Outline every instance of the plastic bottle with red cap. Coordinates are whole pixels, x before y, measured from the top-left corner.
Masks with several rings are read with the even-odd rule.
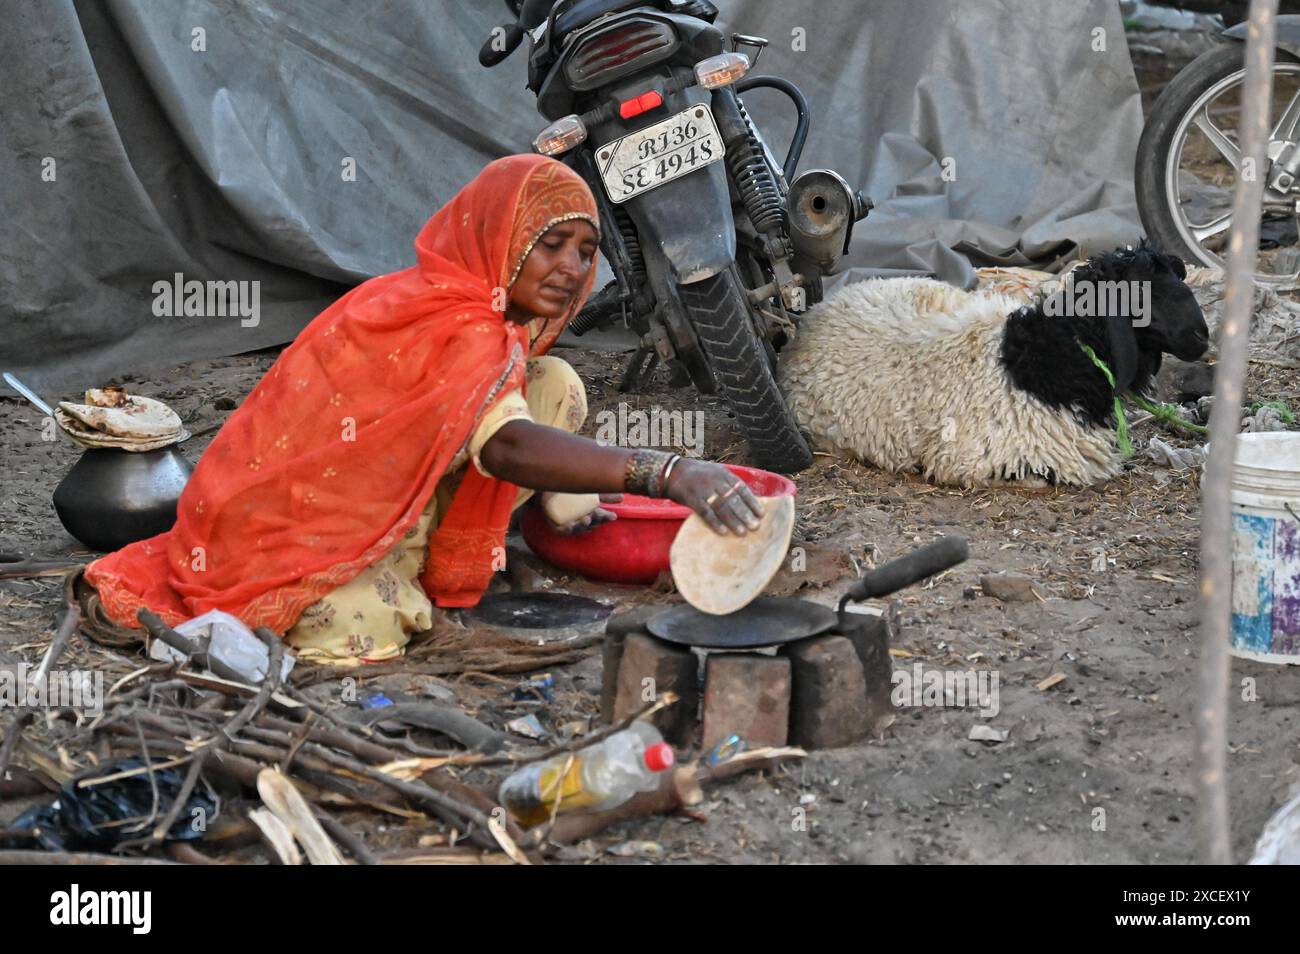
[[[639,720],[629,727],[592,746],[524,767],[507,778],[501,785],[498,796],[502,805],[523,824],[532,825],[549,818],[559,802],[558,813],[606,810],[627,801],[639,792],[653,790],[659,786],[662,774],[676,764],[674,752],[651,723]]]

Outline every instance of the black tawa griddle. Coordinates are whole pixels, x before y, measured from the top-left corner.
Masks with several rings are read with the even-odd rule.
[[[846,631],[850,628],[845,616],[848,602],[884,597],[963,562],[969,556],[966,538],[954,535],[945,537],[871,571],[854,583],[840,599],[838,611],[809,601],[792,598],[761,597],[731,614],[708,614],[684,603],[650,617],[646,625],[651,635],[679,645],[709,649],[751,649],[791,642],[834,631]]]

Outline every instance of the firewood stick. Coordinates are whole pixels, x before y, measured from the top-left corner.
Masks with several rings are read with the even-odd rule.
[[[257,828],[246,817],[230,812],[224,812],[212,821],[202,840],[203,845],[214,848],[237,848],[260,842],[261,835]]]
[[[225,774],[243,786],[254,787],[257,774],[264,766],[254,761],[229,752],[218,752],[217,757],[218,764]],[[177,738],[153,734],[148,735],[151,747],[160,752],[186,754],[190,750]],[[134,732],[130,726],[116,724],[102,729],[110,734],[134,737]]]
[[[338,775],[333,767],[311,756],[299,757],[294,764],[294,774],[312,784],[381,811],[401,810],[405,803],[401,795],[386,787]],[[231,746],[236,751],[221,750],[214,753],[216,765],[225,775],[244,787],[255,790],[257,776],[266,765],[278,763],[286,752],[271,746],[242,739]],[[150,733],[150,744],[155,751],[184,754],[189,750],[179,738]],[[104,728],[109,734],[134,735],[129,726],[115,724]],[[463,830],[464,825],[453,818],[448,824]],[[150,714],[142,713],[142,723]]]
[[[486,847],[495,847],[495,843],[488,831],[488,816],[477,809],[432,788],[422,782],[409,782],[396,778],[377,769],[331,751],[315,743],[308,742],[304,748],[328,763],[371,779],[395,790],[417,804],[430,810],[448,825],[459,830],[466,821],[478,826],[480,830],[470,833],[471,838],[481,843],[486,838]]]
[[[456,847],[442,847],[422,849],[406,849],[384,854],[378,859],[381,865],[506,865],[514,863],[502,852],[484,852]]]
[[[155,685],[146,681],[154,676],[164,673],[173,674],[178,664],[174,662],[154,662],[134,669],[113,683],[108,689],[106,700],[117,700],[122,698],[121,694],[132,684],[141,680],[146,680],[145,686]],[[136,665],[134,660],[128,660],[123,657],[116,657],[116,661],[127,667]]]
[[[417,802],[450,813],[461,823],[468,821],[486,827],[487,816],[475,808],[432,788],[420,781],[409,782],[395,777],[347,756],[332,751],[316,743],[308,742],[303,748],[329,765],[372,780],[384,785]]]
[[[196,751],[178,793],[163,818],[145,838],[128,841],[124,845],[158,846],[165,839],[188,801],[208,760],[215,751],[229,747],[251,719],[266,706],[280,682],[283,645],[277,635],[262,627],[255,632],[268,647],[268,670],[259,687],[257,694],[215,735]],[[142,609],[138,615],[142,620],[149,611]]]
[[[267,673],[260,685],[258,693],[231,722],[223,728],[222,735],[231,739],[260,712],[265,708],[271,696],[279,686],[282,672],[283,644],[279,636],[265,627],[258,627],[254,632],[268,648],[268,666]]]
[[[339,755],[320,742],[306,741],[296,755],[295,768],[311,770],[317,781],[339,768],[367,777],[437,815],[444,823],[456,830],[466,830],[474,823],[486,830],[487,816],[484,812],[426,784],[403,783],[348,757]],[[273,690],[267,679],[258,694],[227,727],[222,746],[241,756],[248,756],[275,764],[286,757],[294,741],[294,734],[304,729],[304,724],[268,715],[260,709]],[[307,726],[307,740],[319,739],[376,761],[391,762],[398,753],[358,736],[346,726],[330,719],[334,726]],[[159,731],[171,733],[174,740],[194,737],[194,731],[181,720],[145,710],[137,712],[141,722]],[[254,763],[246,761],[241,767],[241,784],[256,784]],[[496,847],[485,831],[472,833],[486,847]],[[171,745],[157,743],[159,751],[185,750],[178,741]],[[272,673],[278,675],[278,652],[272,647]],[[242,732],[243,738],[232,738],[230,725]],[[187,719],[195,714],[191,710],[177,710]],[[310,710],[329,717],[315,705]],[[258,633],[270,645],[268,634]],[[121,731],[106,725],[113,732]]]
[[[335,780],[335,784],[325,785],[331,791],[373,805],[382,806],[384,811],[404,804],[403,800],[398,793],[379,785],[370,785],[361,791],[344,788],[338,785],[337,769],[332,769],[314,758],[303,759],[299,757],[302,744],[295,750],[287,749],[279,762],[285,771],[309,781],[317,782],[317,773],[324,768],[324,774]],[[243,734],[255,740],[253,746],[263,742],[267,746],[294,746],[294,740],[285,733],[250,725]],[[459,822],[449,816],[444,821],[456,828],[461,828]],[[391,758],[391,754],[384,750],[377,750],[369,755],[381,755]],[[266,746],[264,751],[249,750],[253,753],[269,756],[271,750]],[[245,746],[248,740],[241,740],[240,745]],[[313,741],[310,733],[307,741]]]
[[[1200,594],[1200,650],[1198,668],[1194,778],[1196,789],[1196,834],[1199,862],[1225,866],[1232,863],[1227,779],[1228,707],[1231,670],[1228,654],[1232,621],[1232,507],[1230,499],[1243,390],[1247,369],[1264,180],[1261,176],[1237,175],[1232,208],[1224,307],[1218,333],[1219,356],[1214,375],[1214,404],[1209,423],[1209,451],[1201,487]],[[1243,166],[1267,168],[1278,0],[1251,0],[1237,138]]]
[[[302,848],[311,864],[341,866],[347,863],[342,854],[322,825],[316,813],[293,780],[275,767],[267,767],[259,774],[257,790],[265,808],[278,819]]]
[[[34,717],[34,711],[25,708],[16,714],[7,729],[2,743],[0,743],[0,782],[5,780],[7,767],[20,736]]]
[[[268,647],[268,668],[257,693],[221,730],[220,735],[216,737],[197,753],[184,782],[168,813],[153,831],[150,839],[154,845],[161,843],[190,796],[209,757],[214,751],[229,746],[250,720],[266,706],[281,680],[283,645],[278,636],[270,631],[260,627],[254,632]]]
[[[47,675],[64,651],[72,635],[76,630],[81,618],[79,608],[70,608],[65,614],[57,631],[38,668],[31,678],[35,682],[43,682]]]
[[[555,845],[571,844],[585,839],[612,825],[653,815],[670,814],[690,805],[698,803],[702,796],[693,772],[688,766],[665,772],[658,789],[639,793],[627,801],[606,811],[563,814],[558,816],[547,834],[538,833],[547,843]]]
[[[283,691],[287,696],[318,716],[340,731],[346,733],[360,742],[368,741],[374,744],[372,739],[357,732],[357,727],[346,722],[335,716],[329,709],[306,696],[294,687],[286,686]],[[395,745],[400,750],[399,754],[388,756],[387,761],[404,758],[411,754],[422,756],[439,757],[456,754],[445,750],[436,750],[416,745],[408,740],[398,741],[385,747],[392,749]],[[296,717],[298,712],[287,713]]]
[[[380,783],[380,789],[371,789],[367,797],[376,801],[385,801],[380,794],[385,788],[416,802],[422,810],[430,811],[450,828],[460,831],[467,830],[475,812],[471,809],[463,808],[453,799],[418,784],[407,790],[395,779],[345,756],[341,756],[317,744],[308,742],[295,758],[295,772],[309,770],[314,773],[307,780],[323,785],[324,777],[335,775],[340,768],[354,775],[367,776]],[[269,764],[279,764],[288,749],[242,739],[231,743],[230,748],[242,755],[251,756]],[[485,847],[495,847],[489,836],[486,842],[478,838],[474,839]],[[344,788],[340,793],[350,795],[355,793]],[[256,771],[251,788],[256,786]],[[426,791],[431,798],[423,797]]]
[[[798,747],[764,747],[740,753],[715,766],[701,764],[696,767],[696,777],[701,784],[709,784],[730,778],[748,771],[757,771],[769,769],[786,760],[803,758],[807,758],[807,751]]]
[[[172,865],[176,863],[165,859],[132,857],[82,852],[52,852],[40,850],[0,850],[0,866],[17,865],[103,865],[107,866],[128,865]]]
[[[58,786],[45,779],[39,774],[14,766],[8,770],[12,777],[8,779],[0,779],[0,798],[32,796],[58,791]]]
[[[54,561],[20,558],[18,554],[2,553],[0,557],[0,580],[11,579],[23,579],[65,575],[84,566],[84,562],[68,561]]]
[[[130,829],[134,831],[146,827],[155,820],[159,808],[160,796],[153,760],[150,755],[142,726],[137,717],[134,721],[137,740],[141,748],[141,754],[145,767],[149,769],[147,774],[151,789],[151,809],[148,818],[137,826]]]
[[[607,811],[591,813],[578,812],[558,816],[546,840],[550,844],[570,844],[584,839],[611,825],[656,814],[671,814],[683,808],[697,804],[703,799],[701,786],[731,778],[744,772],[771,768],[785,760],[806,757],[804,749],[792,747],[768,747],[742,753],[716,766],[693,764],[679,767],[666,774],[658,790],[640,793],[621,805]]]
[[[72,634],[76,629],[80,621],[80,610],[76,607],[72,607],[67,610],[53,639],[35,673],[30,677],[33,682],[43,681],[45,677],[66,648]],[[24,704],[6,731],[3,741],[0,745],[0,782],[5,779],[8,765],[20,737],[35,716],[35,709]]]
[[[196,865],[222,865],[227,863],[204,854],[186,842],[171,842],[165,846],[165,851],[172,860],[178,863]]]
[[[160,693],[179,688],[188,688],[188,684],[185,680],[178,678],[156,683],[147,683],[128,692],[109,698],[108,704],[118,706],[130,704],[146,698],[152,699]]]
[[[531,672],[581,661],[587,656],[586,650],[603,642],[603,633],[566,642],[563,649],[533,647],[523,644],[516,651],[535,657],[480,666],[478,672],[496,674],[515,674]],[[399,661],[371,664],[354,671],[359,681],[392,674],[437,676],[453,674],[463,671],[461,667],[422,663],[419,657],[408,656]],[[295,686],[302,688],[337,677],[329,666],[317,666],[295,670],[292,679]],[[526,653],[530,648],[536,648],[538,652]]]
[[[360,865],[377,865],[379,861],[366,845],[360,836],[318,805],[311,806],[319,821],[332,838],[344,847]]]
[[[329,765],[309,757],[305,766],[301,759],[295,761],[294,775],[317,787],[345,797],[360,805],[406,817],[417,814],[404,807],[406,802],[400,794],[386,787],[338,775]],[[254,751],[265,763],[228,750],[216,751],[208,768],[215,768],[243,787],[255,790],[257,776],[267,763],[275,762],[283,755],[275,749],[241,740],[233,748]],[[150,736],[151,747],[160,752],[184,753],[188,750],[179,739]],[[114,734],[130,734],[129,727],[115,726],[107,730]],[[464,825],[453,817],[447,825],[463,831]],[[253,832],[253,840],[261,840],[261,832]]]
[[[292,831],[287,823],[268,808],[263,807],[251,810],[247,813],[249,818],[260,830],[267,847],[273,852],[275,858],[281,865],[296,866],[303,864],[302,854],[296,842]]]
[[[348,799],[351,803],[404,818],[425,817],[424,809],[414,810],[407,807],[407,801],[398,793],[386,787],[373,783],[368,783],[330,771],[315,770],[295,762],[294,775],[320,789]]]
[[[533,864],[541,864],[545,861],[540,854],[529,848],[531,842],[528,834],[509,813],[504,811],[490,794],[472,786],[465,784],[445,773],[434,770],[424,773],[421,777],[422,781],[440,791],[473,805],[489,816],[495,811],[502,811],[506,834],[523,850]]]
[[[308,740],[346,751],[355,756],[377,764],[384,764],[405,758],[407,753],[389,748],[345,729],[316,724],[312,726],[307,736]],[[298,731],[302,724],[265,713],[257,721],[257,725],[286,734]]]

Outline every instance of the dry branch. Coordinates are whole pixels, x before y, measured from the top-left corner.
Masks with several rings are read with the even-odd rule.
[[[1278,0],[1251,0],[1238,140],[1243,166],[1238,173],[1232,211],[1224,311],[1219,331],[1219,357],[1214,376],[1214,404],[1209,425],[1210,450],[1202,486],[1201,583],[1201,631],[1195,779],[1198,795],[1197,831],[1199,852],[1203,864],[1230,864],[1231,852],[1226,776],[1228,682],[1230,674],[1228,651],[1231,627],[1231,489],[1247,360],[1261,214],[1273,82],[1272,71]],[[1246,163],[1258,174],[1246,175]]]

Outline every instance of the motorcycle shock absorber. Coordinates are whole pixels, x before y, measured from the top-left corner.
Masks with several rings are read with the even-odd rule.
[[[590,154],[578,151],[571,155],[572,165],[593,189],[602,222],[607,226],[602,229],[601,249],[617,277],[617,281],[593,295],[567,328],[577,336],[604,325],[620,314],[630,318],[633,330],[643,331],[638,317],[648,312],[653,306],[653,298],[648,289],[646,264],[635,224],[624,208],[606,201]]]
[[[616,227],[622,255],[627,264],[623,278],[633,293],[632,305],[634,314],[644,310],[648,303],[642,300],[646,294],[647,275],[644,257],[635,225],[628,213],[620,207],[614,205],[608,212]],[[568,328],[574,335],[580,336],[591,330],[604,324],[624,308],[619,287],[614,284],[593,296],[579,314],[569,323]]]
[[[783,229],[785,224],[785,212],[781,194],[775,177],[769,165],[753,124],[743,104],[732,90],[719,90],[715,97],[715,112],[718,116],[726,147],[725,161],[753,227],[761,234],[768,235]]]
[[[630,274],[626,277],[634,292],[643,288],[646,281],[646,266],[635,224],[626,210],[619,206],[614,206],[613,214],[630,266]]]
[[[619,298],[619,290],[615,282],[608,287],[592,296],[581,311],[567,324],[567,330],[576,336],[580,336],[612,319],[621,309],[621,302]]]
[[[613,219],[617,235],[617,247],[603,248],[612,261],[619,255],[627,264],[623,270],[623,278],[633,293],[629,303],[632,310],[634,328],[638,328],[637,316],[648,311],[653,305],[647,291],[645,255],[641,252],[641,240],[637,233],[637,227],[625,209],[615,206],[607,208],[607,216]],[[568,325],[568,330],[577,335],[582,335],[595,328],[600,328],[625,309],[618,283],[612,283],[589,298],[585,306]]]

